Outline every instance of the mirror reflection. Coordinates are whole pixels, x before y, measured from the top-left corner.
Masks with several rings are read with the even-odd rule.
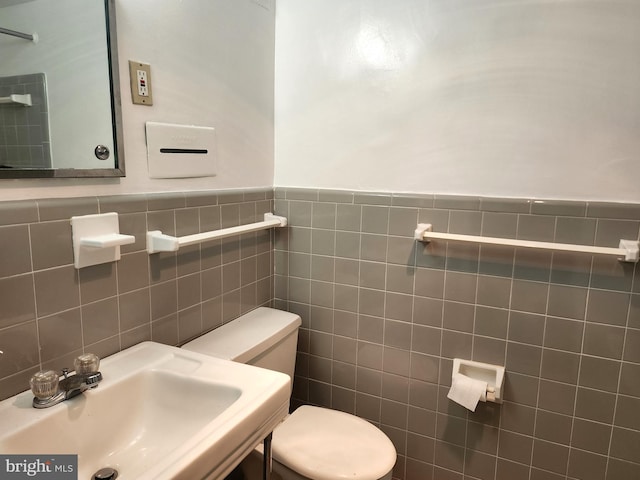
[[[115,101],[119,96],[117,83],[117,60],[115,56],[114,0],[0,0],[0,177],[119,176],[124,175],[123,160],[118,151],[119,102]]]

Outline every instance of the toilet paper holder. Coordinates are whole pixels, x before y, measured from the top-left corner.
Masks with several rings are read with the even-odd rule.
[[[452,379],[457,374],[463,375],[473,379],[482,381],[487,383],[487,388],[486,401],[502,404],[502,396],[504,381],[505,368],[502,366],[461,359],[455,357],[453,362]]]

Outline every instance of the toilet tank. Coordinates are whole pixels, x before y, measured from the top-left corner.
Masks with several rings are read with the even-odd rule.
[[[283,311],[265,307],[260,307],[186,344],[181,348],[212,356],[282,372],[288,375],[293,379],[297,345],[298,330],[301,324],[301,319],[298,315]]]

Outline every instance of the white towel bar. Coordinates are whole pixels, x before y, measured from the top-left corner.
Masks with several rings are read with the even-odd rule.
[[[276,227],[284,227],[288,224],[286,217],[273,215],[272,213],[264,213],[264,221],[255,223],[195,234],[180,237],[176,237],[164,234],[160,231],[147,231],[147,250],[149,254],[163,252],[177,251],[180,247],[197,244],[207,241],[224,238],[236,235],[258,231]]]
[[[621,261],[637,263],[640,257],[640,253],[639,242],[634,240],[620,240],[619,248],[590,246],[547,242],[520,240],[492,237],[432,232],[432,224],[419,223],[414,233],[414,238],[419,241],[429,242],[434,239],[462,242],[509,246],[520,248],[538,249],[556,251],[563,251],[602,255],[606,255],[620,257]]]
[[[26,106],[32,106],[32,100],[30,94],[12,94],[5,97],[0,97],[0,104],[18,104]]]
[[[38,37],[37,33],[29,34],[9,29],[0,27],[0,34],[3,34],[24,39],[29,40],[35,43],[38,43]],[[13,3],[18,3],[17,1]]]

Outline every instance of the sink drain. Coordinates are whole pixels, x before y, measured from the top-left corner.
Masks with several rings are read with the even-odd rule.
[[[108,468],[103,468],[98,471],[93,475],[92,480],[114,480],[118,477],[118,473],[115,469],[107,467]]]

